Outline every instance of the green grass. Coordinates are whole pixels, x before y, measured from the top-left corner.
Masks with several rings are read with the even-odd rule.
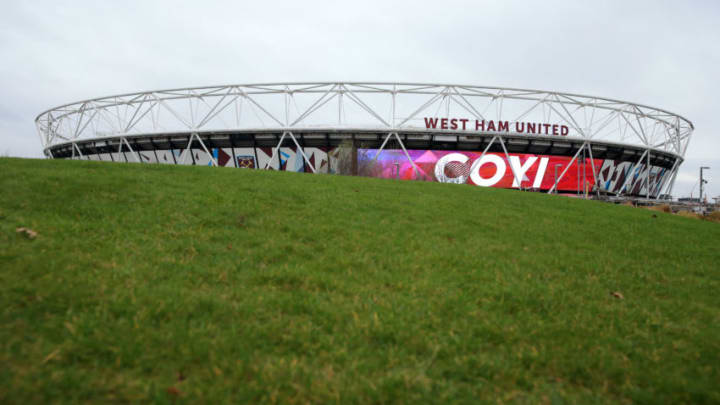
[[[710,403],[720,403],[720,225],[636,208],[533,193],[442,184],[229,169],[63,161],[0,159],[0,403],[96,403],[101,402],[232,403]],[[39,232],[34,241],[15,231],[24,226]],[[625,299],[611,296],[617,290]]]

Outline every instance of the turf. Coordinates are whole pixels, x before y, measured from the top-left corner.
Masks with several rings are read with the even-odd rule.
[[[83,403],[116,402],[197,403],[720,403],[720,225],[636,208],[534,193],[443,184],[233,169],[0,158],[0,403]],[[15,231],[22,226],[37,232],[36,239]]]

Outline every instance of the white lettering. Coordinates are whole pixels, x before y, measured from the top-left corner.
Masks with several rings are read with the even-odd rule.
[[[481,159],[477,159],[473,164],[470,171],[470,178],[476,185],[484,187],[490,187],[494,185],[504,176],[506,169],[506,163],[502,158],[496,155],[486,155]],[[480,167],[486,163],[492,163],[496,168],[496,172],[492,177],[485,179],[480,174]]]
[[[444,156],[437,161],[434,169],[434,173],[436,178],[438,182],[447,183],[462,184],[466,182],[468,176],[449,177],[445,175],[445,169],[446,165],[450,162],[458,162],[464,164],[467,162],[468,158],[467,156],[460,153],[451,153]]]
[[[520,162],[520,158],[517,156],[510,156],[510,162],[511,166],[515,173],[517,177],[513,179],[513,183],[512,187],[516,188],[519,187],[518,180],[522,182],[528,169],[534,164],[538,157],[529,157],[521,166]]]
[[[541,187],[549,160],[549,158],[540,158],[540,161],[538,169],[533,184],[533,188],[539,188]]]

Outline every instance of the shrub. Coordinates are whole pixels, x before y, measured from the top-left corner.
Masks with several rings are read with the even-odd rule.
[[[693,212],[681,210],[677,212],[677,215],[680,216],[690,218],[699,219],[702,217],[701,216]]]
[[[659,205],[647,206],[646,208],[650,210],[663,212],[667,213],[671,213],[672,211],[670,206],[666,204],[662,204],[664,205]]]
[[[713,211],[704,216],[703,219],[713,222],[720,223],[720,211]]]

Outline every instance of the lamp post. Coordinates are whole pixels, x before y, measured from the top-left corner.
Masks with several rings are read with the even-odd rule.
[[[587,162],[586,151],[584,148],[582,154],[583,155],[582,166],[582,176],[583,198],[587,200],[588,194],[587,196],[587,191],[586,170],[586,164]]]
[[[558,192],[558,183],[557,185],[558,179],[558,167],[560,167],[563,165],[561,164],[555,164],[555,176],[554,180],[555,186],[555,194],[559,193]]]
[[[703,184],[707,184],[707,180],[703,180],[703,169],[708,170],[711,168],[709,167],[701,166],[700,169],[700,193],[699,198],[700,204],[703,204]]]

